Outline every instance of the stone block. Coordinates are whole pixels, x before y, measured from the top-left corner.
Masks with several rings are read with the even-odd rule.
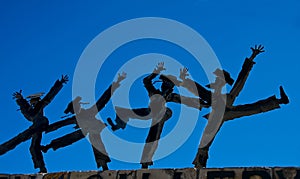
[[[117,175],[117,171],[113,170],[105,170],[107,171],[102,171],[97,174],[104,179],[116,179]],[[95,179],[93,178],[88,178],[91,179]]]
[[[201,169],[199,170],[199,174],[198,179],[222,179],[224,178],[229,179],[241,179],[242,173],[244,169],[242,168],[204,168],[206,169]]]
[[[86,171],[84,172],[70,172],[70,173],[69,175],[71,179],[86,179],[93,176],[98,174],[98,171]]]
[[[272,179],[272,170],[271,168],[263,167],[246,167],[248,168],[244,168],[244,170],[242,176],[243,179]]]
[[[273,179],[300,179],[300,168],[292,167],[277,168],[279,167],[275,168],[273,168]]]
[[[71,173],[67,172],[58,172],[56,173],[48,173],[44,175],[43,179],[59,179],[57,178],[62,179],[69,179],[69,174]]]
[[[0,174],[0,179],[9,179],[9,175],[7,174]]]
[[[9,175],[9,179],[43,179],[43,174],[23,174],[25,175],[19,174],[12,174],[14,175]],[[4,179],[6,177],[2,178],[2,177],[0,174],[0,179]]]
[[[117,178],[115,179],[136,179],[136,171],[134,170],[120,170],[118,171],[117,172]]]
[[[139,169],[141,170],[137,170],[136,173],[137,179],[161,179],[159,178],[168,179],[173,179],[173,178],[175,171],[172,169]]]
[[[196,169],[192,168],[186,168],[182,169],[174,169],[175,173],[174,171],[173,179],[196,179],[197,177],[197,173]]]
[[[271,168],[266,168],[255,167],[251,168],[218,168],[200,169],[198,179],[245,179],[271,179],[272,177],[272,172]]]

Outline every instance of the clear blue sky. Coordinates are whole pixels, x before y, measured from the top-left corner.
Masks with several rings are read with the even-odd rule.
[[[83,51],[90,42],[100,33],[111,26],[130,19],[144,17],[160,17],[172,19],[182,23],[194,29],[205,38],[217,56],[223,68],[230,72],[232,77],[236,79],[244,59],[251,54],[250,47],[256,44],[261,44],[265,45],[266,52],[257,57],[256,62],[244,89],[237,100],[237,104],[250,103],[274,95],[279,96],[279,86],[283,85],[291,101],[289,105],[283,105],[281,109],[258,115],[243,118],[224,124],[211,147],[208,167],[275,166],[299,166],[300,157],[299,130],[300,125],[299,112],[300,101],[298,72],[300,68],[299,56],[300,24],[300,2],[296,0],[278,1],[265,0],[239,1],[235,0],[227,1],[208,0],[164,1],[155,0],[147,1],[112,1],[108,2],[94,1],[30,1],[13,1],[0,3],[0,41],[1,109],[0,144],[26,129],[31,125],[20,113],[16,104],[10,94],[22,88],[24,96],[41,91],[47,92],[56,79],[60,78],[61,74],[68,74],[71,78],[70,82],[65,86],[50,105],[45,109],[45,113],[51,123],[59,120],[67,104],[72,98],[72,79],[76,65]],[[206,79],[201,77],[203,71],[191,62],[188,54],[177,46],[157,40],[148,39],[129,43],[116,50],[111,56],[103,72],[98,75],[96,89],[96,97],[100,96],[112,81],[113,75],[121,66],[124,61],[146,53],[158,53],[171,56],[189,68],[191,73],[198,75],[195,79],[204,85],[208,83]],[[44,155],[46,166],[49,172],[72,170],[95,170],[96,166],[90,145],[87,140],[82,140],[69,147],[55,151],[51,150]],[[180,148],[170,155],[155,162],[151,168],[174,168],[193,167],[191,163],[195,155],[204,126],[206,122],[202,117],[208,111],[202,111],[197,119],[192,115],[185,116],[187,121],[192,120],[197,120],[195,129],[189,138]],[[11,151],[0,157],[0,173],[35,173],[29,150],[30,140],[21,144]],[[147,107],[148,100],[146,92],[142,85],[142,78],[138,78],[131,89],[130,100],[131,105],[135,107]],[[130,128],[115,133],[119,136],[127,136],[129,140],[143,142],[147,134],[147,129],[135,130]],[[110,169],[136,169],[141,166],[136,163],[127,163],[113,159],[109,165]],[[45,134],[41,143],[46,144],[55,138],[74,130],[70,126],[51,134]],[[106,117],[115,115],[112,110],[113,104],[109,103],[107,107],[100,113],[105,122]],[[166,128],[163,135],[172,129],[176,122],[176,113],[166,124]],[[175,111],[180,109],[179,105],[169,105]],[[126,150],[120,146],[117,150]]]

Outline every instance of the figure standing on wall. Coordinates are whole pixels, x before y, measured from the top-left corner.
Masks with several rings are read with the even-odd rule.
[[[39,93],[28,96],[29,102],[23,98],[22,91],[13,93],[13,97],[16,101],[20,108],[21,112],[27,120],[33,123],[28,130],[21,133],[17,136],[10,140],[0,145],[0,155],[1,155],[14,148],[20,143],[32,138],[30,147],[30,151],[34,165],[34,168],[39,168],[41,173],[46,173],[47,171],[43,158],[41,150],[41,146],[42,132],[48,127],[49,123],[48,119],[44,116],[44,108],[51,102],[61,89],[64,84],[68,82],[68,76],[66,75],[61,77],[61,79],[56,81],[54,85],[42,100],[41,97],[44,93]]]
[[[239,94],[243,88],[251,70],[254,64],[255,64],[254,59],[260,53],[264,52],[264,47],[260,45],[251,48],[252,54],[250,58],[246,58],[239,74],[236,82],[231,78],[229,73],[224,70],[217,69],[214,73],[216,77],[215,83],[205,86],[213,90],[213,92],[204,88],[204,87],[194,81],[193,81],[185,77],[189,74],[187,74],[187,69],[181,69],[180,77],[183,81],[182,86],[186,88],[194,94],[198,96],[212,106],[212,110],[210,114],[204,116],[208,121],[207,126],[206,126],[201,139],[197,154],[193,162],[196,168],[201,168],[206,167],[208,156],[209,147],[210,147],[217,133],[221,127],[224,122],[245,116],[247,116],[269,111],[280,108],[280,104],[288,104],[289,100],[281,85],[280,88],[280,97],[279,99],[274,96],[269,97],[251,104],[239,105],[235,106],[233,104],[236,98]],[[233,86],[233,87],[228,94],[222,94],[222,90],[226,83]]]
[[[121,75],[119,74],[117,81],[112,83],[109,87],[97,101],[93,106],[87,109],[81,108],[81,97],[77,97],[68,105],[66,110],[64,111],[66,114],[70,113],[74,115],[74,116],[58,122],[51,124],[46,132],[50,132],[66,125],[73,124],[77,124],[76,126],[77,130],[71,133],[58,138],[51,141],[51,143],[45,146],[42,146],[42,151],[47,152],[51,148],[54,150],[67,146],[84,138],[89,133],[89,139],[92,145],[94,155],[97,166],[97,168],[102,167],[103,170],[108,170],[107,163],[111,161],[106,151],[100,135],[101,131],[107,126],[95,117],[99,111],[103,109],[110,99],[115,90],[120,86],[120,82],[126,78],[126,73],[122,73]]]
[[[157,66],[152,73],[143,79],[144,86],[148,92],[148,96],[150,97],[150,102],[148,108],[127,109],[127,108],[116,107],[116,111],[117,115],[115,120],[116,124],[114,124],[110,118],[106,119],[111,126],[113,131],[121,128],[124,129],[130,117],[131,118],[143,120],[147,120],[152,119],[151,126],[147,137],[146,142],[142,156],[141,162],[142,168],[148,168],[149,165],[153,165],[152,158],[156,149],[158,145],[158,141],[160,137],[163,127],[164,123],[172,116],[172,110],[165,106],[165,99],[173,90],[175,84],[171,82],[168,78],[161,76],[162,80],[165,80],[162,85],[161,90],[155,89],[152,83],[152,81],[161,71],[165,70],[163,61],[157,65]]]

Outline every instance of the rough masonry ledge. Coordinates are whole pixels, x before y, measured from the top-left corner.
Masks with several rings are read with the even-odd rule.
[[[208,168],[197,170],[193,168],[171,169],[151,169],[129,170],[118,170],[96,171],[79,171],[59,172],[55,173],[35,174],[0,174],[0,179],[300,179],[300,167],[237,167],[232,168]]]

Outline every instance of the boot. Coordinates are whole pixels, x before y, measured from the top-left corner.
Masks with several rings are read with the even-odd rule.
[[[104,161],[100,161],[102,162],[97,162],[97,168],[103,167],[102,168],[103,172],[104,171],[109,169],[107,163]]]
[[[289,100],[285,92],[284,91],[282,86],[280,86],[280,96],[279,103],[282,104],[288,104],[289,102]]]
[[[203,149],[199,148],[196,156],[193,162],[194,165],[196,169],[206,168],[206,166],[208,158],[208,151],[207,149]]]
[[[40,148],[43,153],[48,153],[46,152],[50,149],[49,145],[43,146],[45,145],[41,145]]]
[[[141,163],[142,165],[142,169],[148,169],[149,164],[150,165],[153,165],[153,162],[144,162],[146,163]]]
[[[107,164],[106,164],[102,165],[102,167],[103,171],[108,170],[108,168]]]
[[[110,125],[112,130],[115,131],[121,128],[119,127],[115,124],[113,123],[111,118],[107,118],[107,121],[109,125]]]
[[[142,169],[148,169],[148,165],[144,163],[142,165]]]
[[[47,173],[47,168],[46,170],[45,166],[41,167],[40,168],[39,174],[40,173]]]
[[[109,124],[110,125],[112,130],[114,131],[120,129],[120,128],[124,129],[126,127],[127,123],[122,120],[118,115],[115,120],[116,124],[113,123],[111,119],[112,118],[107,118],[107,120]]]

